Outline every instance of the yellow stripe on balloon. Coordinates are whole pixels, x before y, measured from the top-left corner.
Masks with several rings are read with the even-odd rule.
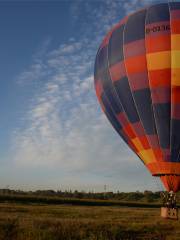
[[[151,70],[157,70],[171,68],[171,51],[161,51],[163,52],[159,52],[151,53],[147,54],[147,62],[149,72]]]
[[[138,151],[139,152],[143,150],[144,148],[142,144],[138,138],[137,137],[133,139],[132,140],[133,144],[135,145]]]
[[[171,50],[180,50],[180,43],[179,45],[180,41],[180,34],[172,34],[171,37]]]
[[[157,161],[156,160],[156,159],[152,150],[153,149],[146,149],[148,150],[143,150],[138,153],[138,154],[141,158],[142,160],[143,158],[143,162],[146,164],[153,162]]]
[[[171,55],[171,85],[174,86],[180,86],[180,43],[180,34],[175,34],[171,35],[171,50],[172,48]]]
[[[171,69],[174,68],[172,69],[180,68],[180,50],[174,50],[172,51],[171,52]]]

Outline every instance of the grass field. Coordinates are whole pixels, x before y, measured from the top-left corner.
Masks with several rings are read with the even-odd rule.
[[[133,208],[114,206],[85,206],[63,205],[42,205],[34,204],[0,203],[0,240],[72,240],[70,239],[79,240],[133,240],[137,239],[150,240],[161,240],[180,239],[180,221],[166,220],[160,218],[160,209],[156,208]]]

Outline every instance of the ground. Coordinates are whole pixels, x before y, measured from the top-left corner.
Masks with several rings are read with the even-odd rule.
[[[107,240],[134,240],[139,239],[148,240],[167,240],[180,239],[180,221],[167,220],[160,218],[160,209],[156,208],[133,208],[109,206],[84,206],[62,205],[49,205],[10,203],[0,203],[0,240],[72,240],[70,239],[79,240]]]

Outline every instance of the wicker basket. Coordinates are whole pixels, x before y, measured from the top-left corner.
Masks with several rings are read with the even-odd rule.
[[[162,207],[161,210],[161,217],[171,219],[178,220],[178,209],[176,208],[172,208]]]

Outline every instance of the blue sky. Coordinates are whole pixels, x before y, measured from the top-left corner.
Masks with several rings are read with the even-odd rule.
[[[72,1],[0,1],[0,32],[1,36],[0,53],[0,77],[1,81],[0,96],[0,113],[1,117],[0,132],[0,188],[8,186],[17,189],[70,189],[103,191],[103,186],[107,184],[107,190],[133,191],[146,189],[161,190],[155,181],[137,158],[122,141],[112,128],[101,111],[95,95],[93,83],[93,71],[95,55],[102,38],[110,28],[124,16],[130,12],[156,1],[128,0],[113,1],[109,0],[99,1]]]

